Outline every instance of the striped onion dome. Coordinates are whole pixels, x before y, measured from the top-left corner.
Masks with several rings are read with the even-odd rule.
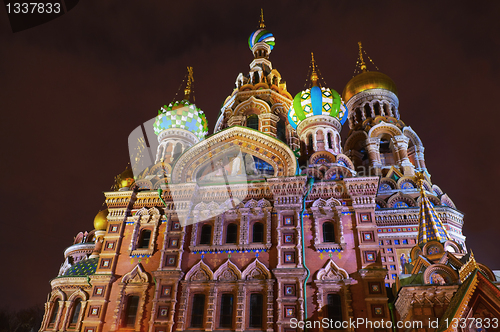
[[[300,122],[309,117],[317,115],[327,115],[337,118],[341,124],[344,124],[347,118],[348,110],[340,95],[335,90],[315,85],[311,88],[298,93],[294,98],[292,106],[288,113],[288,121],[295,130],[300,123]]]
[[[263,28],[260,28],[252,33],[249,37],[248,42],[249,47],[252,51],[253,46],[258,43],[260,42],[264,42],[270,46],[271,50],[274,48],[275,42],[275,38],[272,33]]]

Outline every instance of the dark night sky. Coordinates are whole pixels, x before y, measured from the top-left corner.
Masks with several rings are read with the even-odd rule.
[[[478,261],[500,270],[497,245],[500,232],[498,216],[500,179],[498,148],[500,45],[500,1],[469,2],[331,1],[278,1],[274,2],[212,1],[115,1],[83,1],[67,14],[46,24],[13,35],[4,10],[0,8],[0,109],[2,117],[2,150],[0,170],[2,175],[0,248],[3,257],[0,281],[0,306],[18,308],[44,302],[50,289],[49,280],[57,275],[64,251],[79,231],[91,230],[93,219],[104,200],[103,191],[110,189],[114,176],[122,171],[128,162],[127,137],[133,129],[156,115],[159,107],[172,101],[188,65],[194,66],[196,104],[206,112],[212,130],[222,102],[232,91],[238,72],[247,73],[253,57],[247,45],[247,37],[257,26],[260,8],[264,7],[266,26],[276,36],[276,46],[270,58],[288,85],[288,90],[293,95],[303,88],[312,50],[328,86],[340,92],[352,76],[357,56],[357,42],[361,39],[367,52],[381,70],[396,82],[399,92],[401,119],[418,133],[424,144],[426,161],[434,183],[441,187],[465,215],[464,234]]]

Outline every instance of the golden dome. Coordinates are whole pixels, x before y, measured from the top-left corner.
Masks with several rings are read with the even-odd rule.
[[[115,178],[117,188],[120,189],[120,188],[129,187],[135,182],[134,177],[132,169],[131,169],[129,165],[122,173]]]
[[[397,89],[395,83],[386,75],[380,72],[376,71],[365,71],[352,78],[347,84],[342,94],[342,98],[346,103],[351,97],[360,92],[371,89],[384,89],[392,92],[397,95]]]
[[[108,210],[106,209],[101,211],[96,215],[96,216],[94,220],[94,228],[97,230],[106,230],[107,226],[107,220]]]

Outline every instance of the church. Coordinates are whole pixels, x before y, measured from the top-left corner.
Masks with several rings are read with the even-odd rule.
[[[193,71],[189,66],[183,98],[160,108],[156,117],[134,130],[129,137],[131,165],[115,179],[114,189],[104,193],[106,207],[95,217],[92,231],[78,233],[66,251],[58,275],[55,270],[40,331],[79,331],[86,332],[129,331],[167,332],[174,331],[432,331],[500,331],[500,277],[488,267],[476,261],[462,231],[464,215],[432,178],[425,162],[424,146],[417,133],[402,121],[396,84],[385,74],[368,68],[371,62],[359,42],[357,73],[340,93],[326,86],[312,53],[307,89],[291,95],[283,77],[270,61],[276,38],[267,29],[262,14],[258,28],[247,39],[253,58],[248,72],[236,75],[234,88],[222,105],[211,136],[205,114],[192,100]],[[347,137],[340,136],[343,125],[350,127]]]

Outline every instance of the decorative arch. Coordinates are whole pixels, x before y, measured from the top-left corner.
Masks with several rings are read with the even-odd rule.
[[[434,204],[434,206],[438,206],[441,205],[441,201],[436,197],[432,195],[427,195],[427,197],[432,204]],[[421,200],[421,199],[420,195],[417,199],[417,204],[420,204]]]
[[[316,280],[321,281],[339,281],[350,278],[347,272],[347,271],[339,267],[333,260],[329,259],[326,264],[325,267],[321,268],[317,273],[316,278]]]
[[[266,266],[262,263],[260,262],[258,258],[255,258],[255,260],[247,266],[247,267],[242,273],[242,279],[245,280],[260,280],[271,279],[272,277],[270,272]]]
[[[479,263],[476,262],[477,265],[479,269],[490,281],[495,282],[496,280],[496,278],[494,274],[491,269],[489,269],[486,265]]]
[[[320,151],[313,153],[308,161],[312,164],[322,164],[335,163],[336,159],[335,154],[334,156],[331,152],[325,151]]]
[[[205,264],[203,260],[201,260],[196,264],[186,273],[185,280],[190,281],[209,281],[214,279],[213,277],[214,275],[212,271],[209,266]]]
[[[345,165],[345,167],[350,168],[348,169],[355,170],[354,165],[350,158],[344,154],[338,154],[336,158],[337,159],[336,162],[340,164],[342,164],[342,161]],[[344,166],[343,164],[342,166]]]
[[[341,206],[342,205],[340,201],[339,200],[332,197],[333,198],[328,199],[326,202],[326,206],[331,207],[337,206]]]
[[[375,199],[376,205],[376,207],[379,208],[386,208],[387,206],[386,202],[382,199],[378,198]]]
[[[390,208],[394,207],[394,205],[398,202],[402,202],[407,203],[408,207],[412,207],[416,206],[416,202],[415,201],[411,196],[400,193],[402,192],[398,192],[394,194],[387,200],[387,206]]]
[[[444,252],[444,248],[442,244],[439,242],[435,240],[434,240],[427,242],[422,248],[424,255],[431,255],[440,253]]]
[[[272,206],[270,202],[267,200],[263,198],[260,201],[259,199],[257,206],[263,208],[270,207]]]
[[[403,135],[407,136],[413,144],[413,145],[423,147],[422,141],[421,141],[419,137],[416,133],[410,126],[403,128]]]
[[[357,146],[360,141],[363,147],[364,145],[365,147],[368,136],[366,132],[362,130],[360,130],[351,134],[346,141],[346,142],[344,146],[344,151],[357,150]]]
[[[141,264],[142,263],[138,263],[132,270],[123,276],[121,282],[126,284],[135,283],[149,283],[150,279],[149,275],[145,271]]]
[[[368,133],[368,137],[379,137],[380,135],[387,134],[391,136],[392,137],[402,135],[402,134],[401,130],[395,125],[390,123],[383,122],[379,122],[381,123],[377,124],[370,129]]]
[[[253,96],[252,96],[237,106],[236,107],[233,112],[233,116],[238,115],[249,115],[248,111],[255,109],[259,110],[259,114],[266,113],[270,113],[271,111],[270,106],[264,101],[260,99],[258,99]]]
[[[240,151],[254,156],[266,162],[272,166],[275,172],[274,176],[294,176],[296,171],[296,159],[291,149],[284,143],[277,139],[254,130],[239,126],[234,126],[223,130],[196,144],[179,157],[173,168],[171,179],[173,183],[179,183],[194,182],[196,174],[200,170],[214,161],[226,155],[233,149],[236,154]]]
[[[446,251],[450,251],[448,249],[449,247],[453,248],[454,252],[457,253],[463,253],[463,251],[460,247],[456,242],[452,240],[449,240],[444,243],[444,248]]]
[[[258,202],[255,200],[254,199],[250,199],[244,206],[246,208],[254,208],[258,207]]]
[[[397,182],[397,188],[400,189],[414,189],[418,188],[417,182],[415,181],[414,177],[410,176],[403,176],[405,177],[401,177]]]
[[[224,263],[214,272],[213,279],[217,281],[236,281],[241,279],[242,275],[241,271],[240,271],[236,265],[232,263],[230,259],[227,259],[225,263]]]
[[[437,263],[438,264],[433,264],[428,267],[425,271],[423,276],[425,284],[456,284],[459,280],[459,276],[452,268],[448,266],[443,264]]]
[[[445,194],[441,196],[441,205],[449,206],[450,207],[454,209],[456,209],[456,207],[454,203],[449,197],[447,194]]]
[[[80,298],[84,301],[87,301],[89,296],[88,295],[82,288],[78,287],[78,289],[74,292],[71,295],[68,299],[68,301],[73,302],[77,299],[75,298]]]
[[[49,302],[56,302],[54,301],[58,299],[61,301],[66,301],[67,297],[66,293],[61,290],[62,289],[57,288],[52,291],[51,296],[49,300]]]
[[[434,184],[432,187],[433,192],[439,197],[443,195],[443,190],[442,192],[441,188]]]
[[[313,202],[312,208],[313,207],[325,207],[326,205],[326,201],[321,198],[318,199]]]
[[[390,178],[382,178],[380,181],[379,187],[378,191],[381,192],[386,191],[393,190],[397,188],[397,182]]]

